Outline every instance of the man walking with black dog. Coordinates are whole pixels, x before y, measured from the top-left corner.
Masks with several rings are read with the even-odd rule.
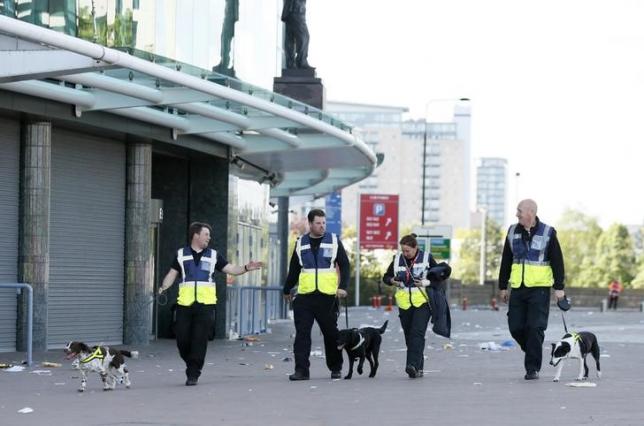
[[[293,381],[309,379],[311,332],[315,320],[318,324],[324,337],[326,363],[331,372],[331,378],[340,379],[343,361],[341,351],[337,347],[338,330],[337,325],[339,302],[336,298],[345,298],[347,294],[346,290],[350,276],[349,261],[342,243],[336,234],[326,232],[326,220],[324,211],[314,208],[308,214],[309,233],[300,237],[297,242],[290,262],[289,271],[283,291],[286,299],[291,301],[291,289],[297,284],[297,295],[293,301],[294,318],[296,333],[294,344],[295,372],[288,377]]]
[[[189,226],[189,236],[190,245],[178,250],[170,270],[165,277],[159,290],[160,295],[175,283],[176,278],[181,274],[181,280],[177,300],[176,320],[175,331],[179,352],[186,365],[186,386],[192,386],[196,385],[204,364],[207,349],[209,332],[213,326],[214,311],[217,300],[214,276],[215,270],[232,275],[240,275],[250,271],[259,269],[263,266],[262,262],[251,261],[243,266],[232,265],[220,254],[208,247],[211,237],[211,226],[205,223],[195,222]]]
[[[565,300],[564,287],[564,264],[562,252],[554,228],[540,221],[537,215],[537,203],[530,199],[525,199],[518,204],[517,213],[518,223],[510,226],[505,242],[499,274],[500,299],[508,303],[508,281],[512,288],[509,298],[508,322],[510,333],[525,353],[524,366],[526,371],[525,380],[533,380],[538,379],[541,366],[544,336],[548,323],[550,300],[550,287],[555,288],[555,296],[558,302]]]

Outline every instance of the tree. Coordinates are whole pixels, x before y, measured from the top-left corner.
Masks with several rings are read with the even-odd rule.
[[[635,277],[631,283],[631,287],[639,289],[644,288],[644,253],[640,255],[640,260],[639,258],[637,273]]]
[[[480,278],[481,229],[463,229],[457,231],[456,237],[462,241],[460,246],[458,259],[455,263],[454,268],[453,277],[460,280],[464,283],[478,283]],[[486,218],[486,280],[494,280],[498,278],[501,256],[503,248],[504,238],[500,227],[490,218]]]
[[[564,257],[566,281],[567,285],[585,287],[590,285],[594,280],[591,275],[585,274],[582,278],[582,271],[587,271],[594,264],[596,256],[595,255],[596,244],[602,232],[601,228],[598,224],[596,218],[587,215],[582,212],[568,208],[564,212],[556,227],[557,231],[557,237],[560,243]]]
[[[595,256],[592,258],[588,257],[584,263],[585,268],[582,272],[581,276],[589,285],[604,286],[613,279],[618,280],[628,287],[635,276],[636,270],[636,263],[632,239],[631,238],[626,227],[620,224],[613,224],[606,231],[602,233],[597,242],[595,250]]]

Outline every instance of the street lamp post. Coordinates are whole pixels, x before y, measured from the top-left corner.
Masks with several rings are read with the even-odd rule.
[[[480,268],[479,285],[484,285],[485,284],[487,260],[486,256],[487,240],[486,230],[487,214],[487,210],[484,206],[480,208],[481,222],[481,228],[480,251]]]
[[[467,102],[471,100],[468,98],[455,98],[453,99],[450,98],[446,99],[433,99],[426,102],[425,107],[423,141],[423,148],[422,153],[423,157],[422,166],[423,167],[422,174],[422,185],[421,218],[421,225],[425,226],[426,198],[426,188],[427,184],[426,179],[427,157],[427,149],[428,127],[428,121],[427,117],[428,113],[428,108],[431,103],[440,102],[457,102],[455,101]]]

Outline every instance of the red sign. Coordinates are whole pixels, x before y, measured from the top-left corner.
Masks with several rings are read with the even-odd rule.
[[[398,219],[399,199],[399,195],[365,194],[360,194],[360,249],[397,249],[398,245]]]

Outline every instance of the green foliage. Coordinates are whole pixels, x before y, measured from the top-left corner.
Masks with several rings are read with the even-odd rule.
[[[461,280],[464,283],[478,283],[480,279],[481,229],[462,229],[457,231],[456,236],[461,242],[458,258],[454,265],[453,278]],[[486,280],[493,280],[497,279],[500,265],[501,255],[503,249],[504,237],[500,228],[492,218],[487,218],[486,223]]]
[[[644,254],[642,254],[639,259],[637,272],[636,276],[631,283],[631,287],[634,288],[640,289],[644,288]]]
[[[633,243],[626,227],[620,224],[613,224],[606,231],[602,233],[597,241],[594,259],[589,257],[585,259],[583,265],[586,268],[582,271],[581,278],[592,286],[606,286],[612,279],[616,279],[623,283],[625,287],[629,287],[636,273],[636,264]]]
[[[563,214],[556,227],[558,239],[562,249],[565,265],[566,283],[571,286],[586,287],[596,285],[592,275],[584,272],[589,270],[595,262],[596,244],[602,233],[602,229],[598,224],[596,219],[576,210],[566,209]]]

